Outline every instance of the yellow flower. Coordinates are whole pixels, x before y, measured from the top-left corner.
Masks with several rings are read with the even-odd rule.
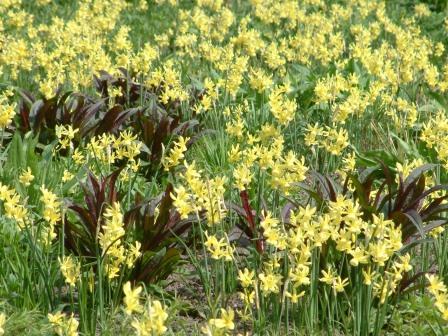
[[[133,290],[131,289],[131,285],[129,281],[123,285],[123,291],[125,295],[124,299],[125,307],[125,313],[128,315],[132,315],[133,312],[141,312],[142,308],[139,302],[140,296],[141,291],[142,293],[142,287],[139,286]]]
[[[405,272],[409,272],[413,268],[411,264],[410,263],[411,256],[407,253],[407,254],[403,256],[399,256],[399,258],[401,262],[401,264],[399,264],[400,268]]]
[[[29,167],[24,171],[23,171],[21,175],[19,177],[19,181],[25,186],[29,186],[34,179],[34,177],[31,171],[30,167]]]
[[[72,180],[74,176],[70,171],[66,170],[64,170],[62,180],[62,182],[66,182]]]
[[[14,219],[17,223],[20,230],[24,228],[25,220],[27,217],[27,210],[24,204],[22,204],[19,196],[14,189],[10,189],[6,186],[0,183],[0,200],[4,202],[5,213],[6,217]]]
[[[42,81],[39,84],[39,89],[40,91],[47,100],[51,99],[55,94],[55,90],[57,86],[57,84],[54,80],[50,79],[46,79],[48,80]]]
[[[5,333],[4,327],[6,322],[6,315],[4,313],[0,313],[0,336],[3,336]]]
[[[79,262],[77,262],[75,258],[71,256],[64,256],[62,260],[58,257],[61,272],[65,278],[66,283],[67,283],[72,287],[74,287],[79,277],[80,271],[80,266]]]
[[[54,315],[50,313],[48,315],[48,319],[51,325],[52,325],[55,332],[57,334],[62,336],[64,331],[62,327],[63,325],[65,315],[63,313],[59,312],[55,313]]]
[[[213,332],[215,331],[213,330],[212,329],[212,328],[208,322],[206,325],[205,323],[205,325],[201,327],[201,330],[202,334],[209,336],[214,336],[218,334]]]
[[[42,195],[40,199],[44,205],[44,210],[43,215],[44,219],[50,223],[51,225],[55,225],[61,218],[60,213],[60,208],[61,204],[57,197],[54,193],[42,186],[40,189],[42,193]]]
[[[232,308],[228,308],[227,310],[221,308],[221,317],[217,319],[211,319],[209,322],[210,325],[214,326],[219,329],[233,330],[235,327],[233,320],[234,320],[234,312]]]
[[[446,321],[448,321],[448,307],[444,307],[441,312],[442,314],[443,319]]]
[[[244,303],[245,306],[247,307],[251,306],[254,302],[255,296],[255,290],[250,291],[244,290],[244,294],[243,292],[239,292],[239,296]]]
[[[153,301],[148,311],[154,324],[154,328],[156,332],[156,333],[160,334],[164,333],[167,329],[165,325],[164,324],[166,320],[168,317],[168,315],[165,310],[160,301],[156,300],[154,301]]]
[[[173,147],[168,155],[164,157],[163,164],[166,170],[168,171],[169,169],[178,165],[180,161],[184,158],[184,154],[187,150],[187,143],[190,138],[186,137],[187,138],[180,136],[178,140],[174,143],[174,147]]]
[[[448,321],[448,300],[447,289],[445,285],[436,275],[430,274],[425,275],[428,280],[430,284],[428,288],[429,292],[434,295],[436,300],[435,305],[442,314],[443,318]]]
[[[62,149],[64,149],[72,145],[71,141],[74,139],[76,133],[78,133],[79,129],[75,129],[70,125],[56,125],[55,130],[56,135],[59,141],[60,147]]]
[[[295,268],[290,270],[289,277],[290,279],[293,283],[294,287],[298,287],[302,285],[306,285],[310,284],[309,271],[309,266],[305,264],[298,264]],[[308,259],[308,256],[303,257],[303,256],[300,257],[303,259]],[[307,261],[305,260],[301,261],[305,263]]]
[[[389,259],[388,251],[385,242],[377,242],[375,243],[370,243],[369,246],[369,252],[373,259],[376,264],[377,262],[379,266],[384,266],[385,262]]]
[[[15,104],[16,103],[10,104],[6,102],[6,98],[3,94],[3,96],[0,96],[0,129],[3,129],[11,124],[13,118],[15,114],[15,110],[17,105]]]
[[[324,132],[323,128],[319,127],[319,123],[315,123],[312,127],[311,124],[308,124],[305,137],[305,144],[308,146],[314,146],[319,144],[319,139],[324,133]]]
[[[43,204],[43,218],[47,221],[49,225],[42,230],[42,236],[43,242],[47,247],[56,237],[55,226],[61,219],[61,212],[60,210],[61,204],[57,197],[54,193],[42,186],[40,189],[42,193],[42,195],[40,199]]]
[[[422,3],[415,5],[415,15],[418,17],[426,17],[431,15],[431,12],[429,8],[426,4]]]
[[[321,272],[323,276],[323,277],[319,279],[320,281],[325,283],[329,285],[332,285],[336,279],[336,275],[330,266],[328,266],[327,271],[322,270]]]
[[[120,268],[126,260],[124,247],[122,244],[122,238],[125,234],[123,218],[119,202],[115,202],[112,206],[108,207],[104,213],[105,221],[102,227],[102,232],[98,234],[99,243],[102,249],[103,254],[107,256],[105,267],[108,274],[109,280],[119,276]]]
[[[288,292],[286,292],[286,296],[290,299],[292,303],[297,303],[299,299],[305,295],[305,291],[301,291],[300,293],[297,293],[295,289],[294,289],[292,293]]]
[[[368,270],[362,270],[363,278],[363,283],[366,285],[371,285],[372,283],[372,279],[374,278],[375,274],[374,270],[372,273],[370,266],[366,269]]]
[[[435,228],[430,231],[429,234],[431,237],[435,239],[440,236],[440,234],[444,232],[444,227],[440,226],[439,226]]]
[[[262,93],[267,89],[271,87],[273,83],[272,79],[272,75],[268,75],[261,69],[251,69],[251,71],[249,77],[249,81],[251,88],[252,88],[260,93]]]
[[[261,273],[259,274],[259,278],[261,281],[261,286],[260,286],[262,291],[265,295],[269,295],[271,293],[278,293],[279,291],[279,286],[281,285],[282,281],[282,277],[280,274],[270,273]]]
[[[446,292],[447,290],[446,286],[445,285],[436,275],[431,274],[427,274],[425,275],[430,284],[428,288],[429,291],[434,294],[437,293],[442,292]]]
[[[340,155],[345,148],[349,145],[348,134],[346,130],[342,128],[338,130],[335,128],[329,128],[327,125],[326,129],[327,129],[324,133],[324,137],[322,145],[327,151],[333,155]]]
[[[205,232],[207,238],[204,244],[207,248],[207,250],[211,253],[212,259],[214,259],[218,260],[222,258],[223,258],[227,261],[231,261],[233,257],[233,248],[226,242],[224,238],[222,238],[218,241],[217,237],[214,235],[208,236],[208,232]]]
[[[348,278],[342,280],[340,276],[338,276],[335,280],[333,284],[333,289],[337,292],[342,292],[344,291],[344,287],[348,285],[349,281]]]
[[[242,156],[242,152],[241,152],[239,144],[235,144],[237,145],[232,144],[230,151],[228,153],[229,160],[231,163],[235,163],[240,161]]]
[[[74,317],[73,314],[67,319],[64,313],[59,312],[55,313],[57,314],[48,314],[48,318],[50,323],[53,327],[55,333],[60,336],[78,336],[78,331],[77,331],[79,323]]]
[[[350,260],[350,264],[355,267],[359,265],[357,264],[365,264],[369,262],[369,255],[362,249],[358,247],[356,247],[356,249],[349,252],[350,255],[352,255],[352,259]]]
[[[77,336],[79,335],[77,330],[79,325],[79,322],[74,318],[73,313],[70,318],[69,317],[65,325],[66,329],[66,336]]]
[[[133,246],[132,244],[128,251],[127,259],[126,263],[127,263],[128,268],[132,268],[135,262],[142,254],[140,250],[141,248],[141,243],[138,241],[137,240]]]
[[[235,185],[238,189],[240,191],[246,190],[250,183],[251,183],[253,176],[250,171],[250,168],[245,165],[238,165],[233,171],[233,176],[235,179]]]
[[[246,268],[245,267],[243,271],[239,270],[238,271],[238,278],[244,288],[246,288],[252,285],[253,283],[254,276],[255,272],[253,271],[254,270],[250,271]]]
[[[165,322],[168,317],[168,315],[162,305],[159,301],[155,300],[156,301],[148,302],[148,306],[143,315],[140,319],[136,319],[131,323],[132,327],[136,330],[137,335],[142,336],[150,336],[161,335],[166,332],[167,328],[165,325]]]
[[[273,89],[273,90],[269,97],[269,103],[271,111],[274,116],[278,121],[280,125],[285,126],[294,119],[297,109],[297,105],[294,100],[290,100],[283,95],[286,93],[286,87],[281,86]]]
[[[80,164],[84,163],[85,158],[83,154],[82,153],[79,148],[76,148],[72,156],[72,158],[76,164]]]
[[[186,190],[183,186],[179,186],[174,188],[174,193],[171,193],[170,196],[174,202],[173,203],[177,210],[180,214],[182,219],[186,219],[190,213],[194,211],[194,209],[190,203],[189,201],[190,197]]]

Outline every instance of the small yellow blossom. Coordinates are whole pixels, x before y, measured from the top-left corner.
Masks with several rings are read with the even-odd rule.
[[[34,175],[32,173],[30,167],[27,168],[27,169],[23,171],[21,175],[19,177],[19,181],[25,186],[29,186],[34,179]]]
[[[80,272],[80,262],[76,261],[74,257],[70,256],[65,256],[61,259],[59,258],[60,269],[65,279],[66,283],[67,283],[72,287],[74,287],[79,278]]]
[[[221,308],[220,313],[221,311],[221,317],[216,319],[211,319],[209,320],[209,324],[219,329],[232,330],[234,330],[235,326],[234,321],[234,312],[232,308],[224,309]]]
[[[142,287],[138,286],[138,287],[132,290],[130,282],[128,280],[123,286],[123,291],[125,295],[124,299],[125,307],[125,311],[127,315],[132,315],[133,312],[140,312],[142,311],[142,307],[139,302],[140,296],[141,291],[142,293]]]
[[[3,336],[5,333],[4,327],[6,322],[6,315],[4,313],[0,313],[0,336]]]

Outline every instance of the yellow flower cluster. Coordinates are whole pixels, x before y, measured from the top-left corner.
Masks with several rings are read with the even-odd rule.
[[[312,255],[327,253],[330,246],[334,246],[334,252],[344,256],[350,266],[362,273],[364,286],[372,286],[373,293],[383,304],[389,295],[395,293],[404,273],[411,271],[410,255],[394,257],[401,247],[401,229],[389,220],[374,216],[372,221],[363,221],[363,215],[358,204],[352,200],[339,196],[336,202],[331,202],[328,211],[317,215],[317,209],[309,206],[290,213],[290,220],[285,223],[275,218],[269,211],[261,222],[264,237],[267,243],[268,259],[258,273],[258,280],[255,276],[255,270],[239,270],[238,278],[244,290],[240,294],[245,304],[245,313],[250,312],[253,304],[259,305],[258,288],[263,296],[280,293],[281,288],[284,287],[283,298],[295,303],[307,293],[307,289],[311,282],[310,268],[313,262]],[[322,268],[320,281],[332,288],[335,294],[342,292],[351,284],[350,278],[342,276],[334,270],[339,265],[330,263]],[[281,266],[288,263],[289,273],[285,277]]]
[[[225,309],[221,308],[220,311],[220,318],[213,318],[209,320],[207,325],[202,328],[202,333],[209,336],[214,336],[231,335],[233,330],[235,329],[234,318],[234,312],[232,308]]]
[[[21,183],[26,187],[30,186],[31,183],[34,179],[34,175],[33,175],[31,170],[30,167],[27,167],[27,169],[23,171],[19,178],[20,183]]]
[[[119,276],[125,263],[130,268],[134,265],[135,261],[141,256],[140,247],[141,249],[141,242],[135,241],[134,245],[131,245],[126,248],[124,241],[125,232],[124,227],[123,216],[119,202],[116,202],[109,207],[108,206],[103,215],[104,219],[104,223],[101,228],[102,232],[98,233],[98,240],[101,247],[103,255],[106,256],[105,269],[107,275],[109,279],[113,279]]]
[[[41,190],[42,195],[40,199],[43,205],[43,217],[48,224],[42,231],[42,238],[44,245],[49,246],[56,237],[55,227],[57,223],[61,220],[61,204],[56,194],[49,190],[45,186],[41,186],[40,190]]]
[[[168,155],[164,157],[163,164],[165,168],[166,171],[176,166],[180,163],[180,161],[184,159],[184,154],[187,150],[187,143],[189,139],[188,137],[184,138],[183,136],[180,136],[178,140],[175,142]]]
[[[139,286],[134,289],[131,288],[131,285],[129,281],[124,284],[123,289],[125,296],[123,300],[125,305],[125,313],[128,315],[132,315],[133,312],[137,312],[137,313],[142,311],[142,307],[140,303],[140,293],[142,292],[142,288],[143,287]]]
[[[195,105],[194,109],[196,113],[200,113],[209,111],[218,99],[219,97],[219,89],[222,83],[215,83],[209,78],[204,78],[204,92],[201,97],[199,102]]]
[[[101,229],[102,229],[98,236],[99,243],[102,249],[102,253],[107,257],[105,269],[110,280],[118,276],[119,276],[122,264],[126,261],[125,251],[122,240],[125,234],[123,219],[123,215],[121,211],[119,202],[115,202],[113,205],[107,208],[104,214],[105,219]]]
[[[17,107],[16,103],[9,103],[9,98],[13,95],[12,91],[7,90],[1,94],[0,95],[0,129],[4,129],[11,124],[13,118],[16,113],[16,107]],[[0,69],[0,73],[1,75],[1,71]]]
[[[61,272],[65,279],[65,282],[71,286],[71,288],[75,286],[78,280],[80,275],[81,267],[80,263],[72,256],[64,256],[62,259],[58,258]]]
[[[445,110],[432,115],[436,105],[428,92],[444,95],[448,92],[448,68],[444,43],[432,39],[419,23],[432,15],[432,7],[419,3],[408,17],[397,19],[388,14],[387,2],[358,0],[333,3],[322,0],[252,0],[248,1],[198,0],[193,4],[172,0],[143,1],[77,0],[68,19],[31,15],[29,4],[22,0],[2,0],[0,4],[0,82],[21,86],[24,78],[34,78],[29,87],[38,87],[45,99],[51,99],[59,87],[83,91],[89,88],[93,76],[103,70],[116,75],[120,66],[129,72],[132,80],[148,86],[156,101],[169,111],[172,106],[204,120],[214,118],[228,145],[223,175],[209,178],[200,164],[185,160],[188,137],[179,137],[161,161],[166,172],[177,168],[176,185],[171,196],[182,220],[193,216],[205,220],[207,227],[205,245],[212,259],[237,262],[234,249],[220,224],[228,222],[224,195],[255,191],[270,193],[266,202],[279,206],[278,197],[301,193],[299,183],[304,181],[314,158],[317,164],[342,165],[338,172],[343,177],[355,169],[355,150],[348,152],[349,146],[357,141],[364,147],[363,134],[351,134],[358,125],[370,135],[375,134],[377,125],[406,136],[421,126],[420,140],[435,151],[440,161],[448,168],[448,123]],[[340,196],[325,209],[309,206],[295,210],[280,220],[276,209],[262,212],[259,228],[265,251],[257,268],[238,270],[245,315],[260,307],[262,296],[277,297],[295,304],[308,295],[311,280],[335,296],[355,287],[350,272],[356,272],[382,304],[396,291],[403,275],[411,270],[410,255],[400,255],[402,232],[392,221],[379,216],[368,217],[352,198]],[[130,131],[96,136],[84,146],[74,149],[73,141],[79,130],[59,125],[55,129],[60,149],[66,149],[73,162],[96,171],[110,170],[113,165],[126,161],[127,165],[121,176],[124,182],[141,167],[138,157],[144,145]],[[117,279],[126,265],[130,269],[140,255],[140,242],[127,246],[121,204],[115,203],[106,209],[98,237],[109,279]],[[141,287],[133,289],[128,282],[123,286],[126,315],[140,314],[131,324],[140,336],[165,333],[166,311],[159,301],[150,301],[145,308],[140,301]],[[133,11],[150,11],[164,5],[170,18],[155,30],[150,21],[141,26],[157,33],[136,39],[132,27],[123,23]],[[60,199],[43,185],[40,198],[46,223],[43,233],[47,246],[56,236],[55,227],[62,217]],[[4,205],[6,218],[14,219],[21,229],[29,219],[25,202],[14,189],[0,185],[0,199]],[[234,330],[234,313],[232,309],[215,310],[203,332],[207,334],[228,334]],[[10,90],[0,94],[0,130],[9,128],[17,109]],[[68,256],[59,260],[61,272],[69,286],[76,286],[81,267],[74,257]],[[58,334],[77,335],[77,321],[59,314],[48,316]],[[446,316],[445,288],[435,277],[428,277],[439,308]],[[423,162],[404,159],[395,167],[404,176]],[[29,187],[35,177],[28,166],[18,177],[22,186]],[[58,2],[37,0],[40,9],[58,13]],[[112,105],[125,93],[116,88],[109,91]],[[312,155],[300,156],[297,151],[303,142]],[[64,170],[62,181],[73,180],[73,169]],[[199,88],[198,100],[191,102],[189,94]],[[441,226],[428,233],[435,237],[443,232]]]
[[[233,259],[234,248],[229,244],[227,235],[225,235],[225,238],[218,239],[215,235],[210,235],[205,231],[206,238],[206,242],[205,240],[204,244],[211,255],[211,258],[218,260],[223,259],[226,261],[232,261]]]
[[[0,199],[3,203],[5,211],[5,215],[6,217],[14,220],[17,224],[19,229],[23,228],[27,220],[28,216],[28,212],[26,207],[19,195],[15,190],[8,187],[0,183]]]
[[[160,301],[148,299],[144,307],[140,302],[140,294],[142,290],[140,286],[134,289],[131,288],[130,281],[124,284],[123,289],[125,296],[124,300],[125,306],[125,311],[127,315],[132,316],[135,312],[139,316],[135,316],[131,324],[138,336],[150,336],[161,335],[165,333],[167,329],[165,325],[168,315],[164,307]]]
[[[269,103],[271,111],[273,115],[277,120],[279,124],[285,126],[294,119],[297,110],[297,106],[296,102],[288,99],[283,96],[287,91],[287,87],[279,86],[280,87],[275,87],[272,91],[269,96]]]
[[[224,115],[232,116],[232,120],[227,123],[227,132],[235,138],[235,142],[228,153],[228,158],[230,162],[236,164],[233,169],[234,185],[240,191],[248,189],[253,179],[253,171],[262,171],[267,177],[269,182],[269,186],[286,194],[292,191],[295,185],[305,179],[305,175],[308,169],[305,165],[305,160],[303,157],[299,158],[293,151],[287,151],[284,143],[285,141],[279,129],[272,124],[268,123],[263,125],[253,134],[245,130],[243,118],[247,111],[247,102],[242,105],[236,107],[233,111],[227,110]],[[286,105],[296,103],[290,102]]]
[[[442,233],[445,231],[445,228],[441,226],[440,226],[438,227],[437,227],[433,229],[428,233],[432,238],[437,239],[441,234]]]
[[[156,69],[148,74],[148,78],[145,82],[146,86],[158,88],[160,91],[159,97],[159,101],[164,104],[174,101],[185,101],[188,99],[188,95],[187,91],[183,88],[181,79],[181,75],[172,60],[167,60],[162,66]]]
[[[9,32],[12,28],[15,32],[11,35],[0,32],[0,41],[3,41],[0,56],[0,64],[4,65],[6,72],[14,79],[18,78],[19,74],[23,72],[28,73],[38,68],[41,73],[35,77],[42,93],[47,99],[53,96],[58,86],[68,82],[76,90],[89,85],[93,74],[101,69],[112,73],[115,69],[111,66],[115,57],[118,63],[119,57],[108,51],[110,47],[115,48],[114,43],[121,42],[123,35],[118,31],[114,42],[114,29],[119,16],[129,4],[116,0],[105,0],[95,1],[83,0],[78,3],[77,11],[67,21],[57,18],[41,24],[34,23],[37,19],[20,7],[21,1],[1,8],[7,9],[8,15],[2,15],[1,23]],[[121,51],[131,57],[131,45],[124,44]],[[48,0],[47,6],[53,6]]]
[[[444,283],[439,279],[437,275],[430,274],[426,274],[426,277],[429,282],[428,291],[435,297],[436,301],[435,305],[436,305],[437,309],[441,312],[444,319],[448,321],[448,296],[447,289]]]
[[[175,187],[174,191],[171,195],[174,204],[182,218],[187,218],[189,214],[199,215],[201,212],[205,212],[207,224],[211,226],[217,224],[225,217],[226,209],[224,202],[224,197],[226,178],[218,176],[212,179],[204,179],[201,171],[197,169],[194,161],[190,164],[184,161],[185,172],[180,176],[187,188],[182,185]]]
[[[161,61],[161,67],[152,70],[152,65],[168,47],[174,48],[176,56],[183,61],[205,64],[220,75],[219,84],[235,98],[245,80],[244,76],[250,63],[249,83],[251,87],[260,92],[267,90],[279,79],[283,80],[292,65],[316,66],[327,67],[334,63],[337,67],[336,74],[320,79],[315,86],[316,103],[331,102],[334,121],[342,123],[352,114],[361,114],[379,98],[387,102],[398,86],[422,80],[431,88],[443,91],[448,90],[448,71],[439,68],[433,60],[442,57],[444,53],[443,44],[431,42],[419,29],[417,19],[430,13],[428,6],[415,6],[415,16],[403,21],[402,27],[387,16],[385,3],[381,1],[354,1],[344,6],[337,4],[327,5],[320,1],[304,1],[300,4],[293,1],[250,1],[246,15],[236,17],[222,0],[209,5],[200,1],[192,8],[180,9],[181,5],[172,3],[175,19],[169,27],[141,44],[140,49],[136,51],[131,40],[131,28],[124,25],[115,27],[122,14],[131,8],[128,4],[115,0],[88,1],[82,0],[71,19],[65,21],[58,19],[42,24],[36,24],[37,19],[21,8],[21,1],[1,7],[7,14],[2,22],[6,29],[1,34],[2,48],[0,63],[4,65],[4,71],[13,78],[17,78],[20,72],[30,72],[36,68],[43,72],[39,83],[42,91],[48,99],[57,86],[66,83],[75,88],[85,87],[94,73],[103,70],[114,73],[118,67],[132,68],[137,75],[143,75],[149,84],[161,89],[159,100],[166,104],[170,100],[185,100],[186,94],[182,84],[177,62],[172,59]],[[344,70],[350,59],[357,62],[372,78],[368,87],[361,87],[354,73],[345,75]],[[292,115],[284,111],[280,119],[286,122]],[[392,36],[392,42],[385,41],[384,35]],[[145,10],[146,4],[131,9]],[[274,72],[274,77],[266,75],[266,71]],[[204,101],[205,109],[209,104],[207,97]],[[251,66],[261,61],[262,67]],[[350,22],[350,29],[345,29]]]
[[[88,158],[109,166],[120,160],[124,159],[128,159],[128,165],[134,172],[137,171],[140,164],[138,160],[136,159],[140,152],[142,146],[141,142],[137,140],[137,136],[132,134],[129,130],[120,132],[119,136],[114,136],[113,134],[107,133],[95,137],[91,139],[87,146],[87,158]],[[78,156],[79,160],[74,157],[75,161],[83,162],[83,157],[81,152],[75,152],[72,156]],[[92,168],[96,166],[92,164]]]
[[[114,73],[119,66],[130,69],[148,85],[157,89],[158,99],[163,105],[173,101],[186,101],[188,95],[181,70],[184,64],[199,65],[200,69],[207,69],[206,77],[199,69],[199,78],[203,78],[204,93],[194,108],[198,113],[209,110],[219,98],[218,88],[236,98],[239,93],[246,94],[246,84],[254,90],[268,95],[270,111],[278,125],[286,126],[295,118],[304,118],[297,111],[296,101],[288,98],[290,71],[307,67],[305,75],[323,67],[323,75],[318,71],[318,79],[314,86],[314,108],[329,108],[333,124],[318,130],[317,139],[310,135],[307,143],[319,145],[334,155],[339,155],[349,142],[347,131],[342,128],[352,116],[362,117],[379,104],[398,129],[414,125],[419,118],[419,104],[397,95],[397,88],[412,83],[423,81],[429,88],[443,92],[448,89],[448,67],[439,68],[438,61],[444,54],[443,44],[433,42],[419,29],[418,19],[431,13],[427,6],[415,6],[415,18],[404,20],[401,26],[389,18],[383,1],[354,1],[344,6],[316,1],[304,1],[300,5],[292,1],[250,1],[243,16],[235,16],[223,1],[217,1],[211,4],[201,1],[191,8],[183,9],[181,4],[172,2],[172,11],[175,18],[167,29],[143,42],[138,50],[133,46],[130,27],[116,24],[129,8],[128,4],[115,0],[88,1],[82,0],[71,19],[66,21],[55,19],[52,23],[35,24],[36,19],[18,2],[7,1],[3,8],[8,14],[2,22],[0,63],[10,78],[38,69],[43,73],[37,77],[43,93],[49,98],[57,86],[64,83],[75,88],[82,88],[90,82],[91,75],[102,69]],[[253,126],[246,116],[238,115],[228,121],[228,131],[242,140],[256,141],[257,136],[247,130]],[[103,146],[107,139],[97,139],[93,153],[103,161],[112,160]],[[165,60],[158,56],[174,48],[176,57]],[[333,65],[337,70],[329,76],[325,70]],[[304,83],[294,81],[292,85],[295,90]],[[347,68],[350,63],[355,63],[356,71]],[[240,180],[247,181],[251,174],[247,174]],[[139,4],[139,11],[148,6]],[[368,77],[367,85],[361,77]],[[133,163],[133,172],[139,163]],[[161,6],[171,2],[160,2]]]
[[[50,323],[53,327],[55,333],[60,336],[79,336],[78,329],[79,323],[73,315],[73,314],[69,317],[59,311],[55,314],[48,313],[48,319]]]
[[[249,84],[251,88],[255,90],[259,93],[262,93],[268,89],[273,85],[272,76],[273,75],[267,75],[264,71],[264,70],[260,68],[258,69],[251,69],[251,71],[249,75]],[[285,115],[285,117],[290,118],[289,116]]]
[[[448,170],[448,144],[446,140],[448,133],[448,119],[446,116],[445,112],[440,111],[434,118],[431,118],[428,122],[424,124],[422,132],[420,137],[422,141],[424,141],[429,148],[433,148],[437,151],[438,158],[444,165]]]
[[[72,142],[71,142],[74,138],[76,133],[80,132],[79,131],[78,129],[72,129],[74,128],[70,125],[56,125],[55,130],[56,135],[59,141],[59,145],[61,149],[65,149],[70,147],[72,146]]]
[[[305,141],[306,145],[311,147],[315,146],[318,148],[324,148],[328,152],[333,155],[340,155],[343,151],[349,144],[347,131],[342,128],[338,129],[325,126],[325,129],[321,127],[316,123],[314,126],[308,125],[307,132],[305,136]]]

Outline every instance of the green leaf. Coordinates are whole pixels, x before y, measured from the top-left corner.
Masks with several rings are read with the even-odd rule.
[[[415,227],[419,233],[421,237],[421,238],[425,238],[425,231],[424,229],[422,220],[420,216],[417,211],[414,210],[410,210],[404,214]]]

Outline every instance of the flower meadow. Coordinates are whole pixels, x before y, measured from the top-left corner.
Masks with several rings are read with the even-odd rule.
[[[147,335],[447,335],[448,329],[448,186],[448,3],[443,0],[419,1],[341,0],[1,0],[0,5],[0,335]]]

